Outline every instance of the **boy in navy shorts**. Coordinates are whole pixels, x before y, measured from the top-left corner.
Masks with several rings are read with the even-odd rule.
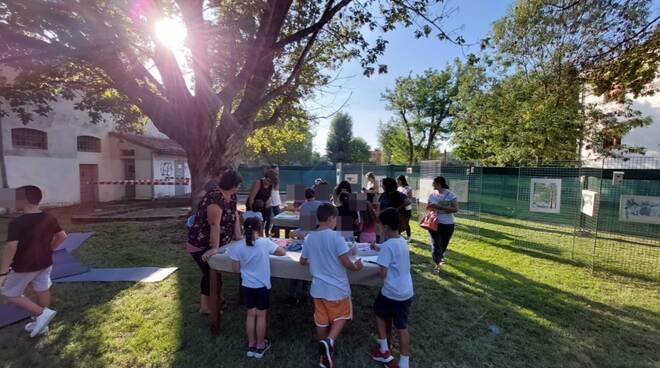
[[[393,207],[380,212],[379,219],[383,227],[383,232],[386,240],[379,246],[372,244],[373,249],[380,251],[376,262],[379,266],[379,275],[384,278],[384,284],[375,301],[373,306],[377,321],[377,330],[379,338],[379,346],[375,347],[372,353],[372,358],[390,368],[409,368],[409,333],[407,328],[410,308],[413,296],[413,287],[410,269],[410,260],[408,244],[399,234],[400,224],[400,218],[399,211]],[[399,334],[401,356],[398,361],[392,357],[388,347],[386,325],[387,320],[392,320]]]
[[[67,237],[66,233],[61,229],[55,217],[40,210],[38,206],[42,198],[42,191],[37,186],[25,186],[17,189],[17,208],[23,210],[23,215],[9,222],[7,242],[3,250],[0,262],[0,293],[12,303],[25,309],[32,314],[33,320],[25,326],[25,330],[33,337],[46,332],[49,323],[57,312],[49,308],[50,300],[50,294],[49,290],[52,284],[50,277],[53,262],[52,253]],[[35,303],[24,295],[24,290],[31,284],[38,298]]]

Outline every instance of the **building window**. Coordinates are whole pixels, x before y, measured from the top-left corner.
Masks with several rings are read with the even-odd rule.
[[[121,149],[120,152],[121,152],[121,156],[135,156],[135,153],[134,149]]]
[[[12,143],[15,148],[21,148],[36,149],[47,150],[48,146],[47,133],[42,131],[26,128],[15,128],[11,130],[12,134]]]
[[[90,136],[77,136],[77,148],[78,152],[101,152],[101,140],[98,138]]]

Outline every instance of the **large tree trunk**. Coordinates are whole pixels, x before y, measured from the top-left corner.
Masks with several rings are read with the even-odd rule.
[[[190,170],[192,191],[191,200],[193,208],[197,205],[206,184],[222,168],[238,169],[240,150],[244,145],[250,130],[251,123],[247,121],[241,122],[240,128],[230,132],[222,122],[217,126],[211,115],[206,115],[210,121],[206,121],[204,115],[191,110],[191,121],[196,121],[198,127],[207,127],[202,129],[187,130],[185,135],[180,137],[171,137],[176,141],[181,144],[186,152],[188,164]]]
[[[424,157],[425,161],[430,159],[431,148],[433,147],[435,136],[437,132],[435,129],[432,129],[429,134],[427,144],[426,142],[426,146],[424,149]]]

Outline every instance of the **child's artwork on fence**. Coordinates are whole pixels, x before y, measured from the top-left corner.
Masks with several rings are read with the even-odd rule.
[[[530,186],[530,211],[535,212],[552,213],[556,214],[560,213],[561,197],[561,179],[550,179],[532,178]]]
[[[597,211],[598,193],[594,191],[588,190],[582,190],[582,199],[581,212],[588,216],[593,217],[595,212]]]
[[[660,197],[656,196],[621,195],[620,200],[619,217],[620,221],[653,224],[660,225]]]
[[[457,197],[459,203],[467,203],[469,198],[469,180],[449,180],[449,185],[450,189]]]

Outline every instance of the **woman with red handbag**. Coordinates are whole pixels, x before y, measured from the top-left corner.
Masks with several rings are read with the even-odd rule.
[[[434,189],[429,196],[427,203],[427,211],[434,211],[437,217],[437,230],[428,229],[432,240],[433,250],[432,254],[433,260],[436,265],[432,274],[438,274],[441,266],[444,264],[444,255],[454,231],[454,218],[453,214],[459,211],[457,196],[450,191],[446,180],[443,176],[439,176],[434,179],[433,184]]]

